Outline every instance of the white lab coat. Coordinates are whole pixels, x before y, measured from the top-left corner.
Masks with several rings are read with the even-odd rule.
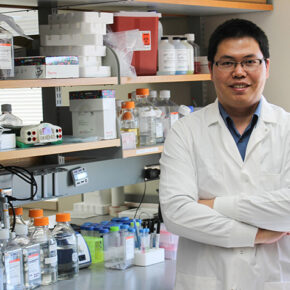
[[[290,231],[290,115],[281,108],[270,104],[262,97],[261,114],[249,140],[244,161],[242,159],[232,136],[220,115],[217,101],[201,110],[189,115],[175,123],[166,140],[161,160],[160,199],[163,217],[168,230],[180,236],[177,257],[176,290],[290,290],[290,236],[285,236],[274,244],[253,245],[258,228],[280,231]],[[197,203],[198,199],[210,199],[216,197],[214,209]]]

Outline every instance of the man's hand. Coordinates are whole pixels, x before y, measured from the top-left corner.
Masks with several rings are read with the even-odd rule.
[[[258,229],[257,236],[256,234],[255,244],[269,244],[277,242],[280,239],[288,233],[284,232],[280,232],[268,230],[262,229]]]
[[[203,200],[199,200],[198,203],[205,205],[213,209],[215,198],[213,199]]]

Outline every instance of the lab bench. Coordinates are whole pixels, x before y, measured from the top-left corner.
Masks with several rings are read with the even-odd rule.
[[[164,262],[145,267],[134,266],[124,270],[116,270],[104,268],[103,264],[95,264],[90,266],[89,268],[81,269],[78,276],[72,279],[59,281],[55,284],[38,288],[42,290],[62,290],[66,289],[75,290],[88,290],[92,289],[97,290],[124,290],[171,290],[174,288],[175,278],[176,261],[172,260],[165,260]]]

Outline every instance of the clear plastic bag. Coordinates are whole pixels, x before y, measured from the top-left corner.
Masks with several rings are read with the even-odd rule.
[[[139,35],[139,29],[134,30],[129,30],[125,31],[117,32],[108,31],[105,40],[105,44],[113,49],[117,55],[119,60],[120,66],[120,76],[136,77],[136,72],[134,66],[131,65],[134,49],[137,39]]]

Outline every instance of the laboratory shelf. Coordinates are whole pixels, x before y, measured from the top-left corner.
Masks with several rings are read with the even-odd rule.
[[[56,79],[44,79],[22,80],[0,80],[0,88],[25,88],[48,87],[57,87],[80,86],[85,86],[108,85],[117,85],[117,77],[110,77],[106,78],[78,78]],[[121,77],[121,85],[129,84],[148,83],[157,83],[180,82],[205,81],[210,80],[210,74],[194,74],[192,75],[183,75],[149,76],[141,76],[133,78],[131,77]]]
[[[104,140],[91,142],[79,143],[65,143],[53,145],[39,146],[27,148],[19,148],[8,150],[4,150],[0,151],[0,161],[5,160],[5,161],[12,160],[16,160],[20,158],[26,158],[33,157],[50,155],[81,151],[98,149],[102,148],[117,147],[121,147],[120,139],[113,139],[111,140]]]
[[[158,145],[152,146],[141,147],[134,149],[129,149],[123,150],[123,158],[133,157],[145,155],[150,155],[155,154],[162,153],[163,149],[163,144]]]

